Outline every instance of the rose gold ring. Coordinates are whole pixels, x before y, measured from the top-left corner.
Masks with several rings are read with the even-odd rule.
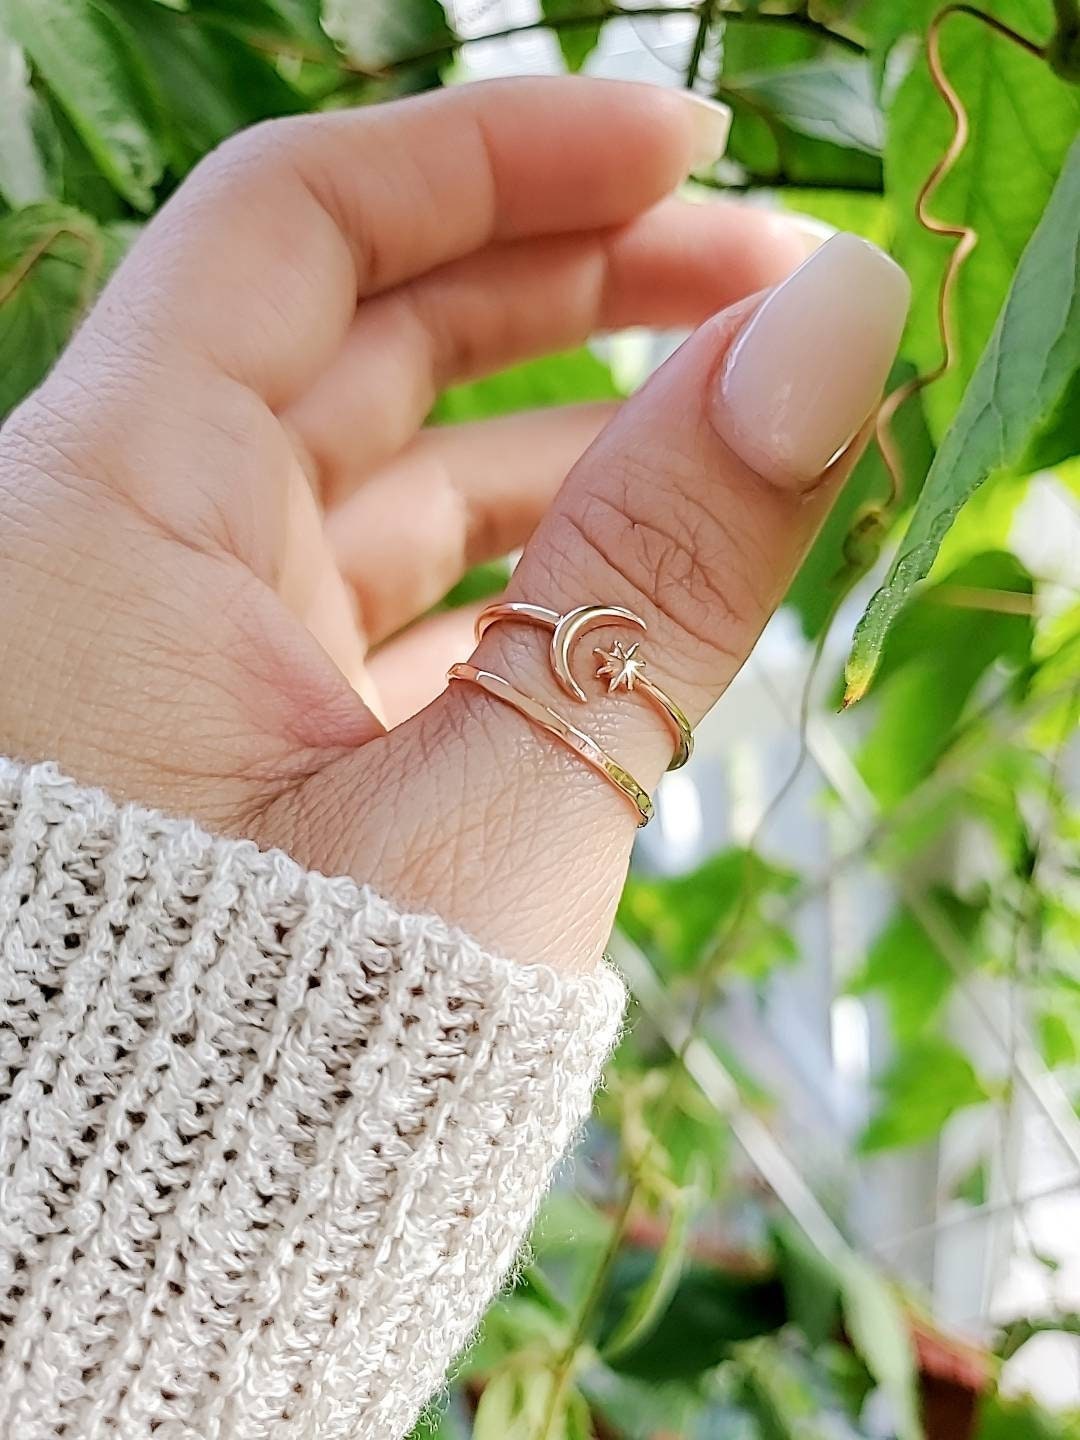
[[[578,606],[561,615],[552,609],[523,602],[503,602],[487,606],[475,621],[477,641],[493,625],[501,621],[516,620],[539,625],[552,631],[549,653],[551,667],[562,690],[579,702],[586,702],[586,693],[571,673],[571,662],[574,646],[583,635],[600,627],[627,624],[646,632],[645,621],[626,608],[614,606]],[[675,736],[675,749],[668,769],[673,770],[685,765],[693,751],[693,732],[686,715],[664,690],[643,672],[647,662],[639,655],[640,641],[627,646],[617,638],[608,650],[598,647],[593,652],[599,662],[595,672],[598,678],[608,678],[607,690],[610,695],[620,689],[644,695],[661,713]]]
[[[653,806],[648,794],[635,779],[589,736],[568,722],[550,707],[518,690],[498,674],[481,669],[469,663],[462,662],[452,665],[448,672],[448,679],[473,683],[490,695],[506,703],[574,751],[582,759],[611,783],[627,798],[637,813],[639,827],[645,825],[653,816]]]

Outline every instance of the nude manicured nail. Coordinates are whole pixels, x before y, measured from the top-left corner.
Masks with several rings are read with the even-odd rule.
[[[695,171],[705,169],[717,162],[725,153],[732,120],[732,113],[729,107],[721,102],[684,91],[682,95],[692,114],[694,127],[694,146],[691,158],[691,168]]]
[[[721,369],[713,401],[713,421],[719,433],[742,460],[774,484],[801,490],[813,484],[856,435],[876,404],[897,351],[910,299],[910,284],[903,270],[877,247],[848,233],[833,235],[765,298],[736,338]]]

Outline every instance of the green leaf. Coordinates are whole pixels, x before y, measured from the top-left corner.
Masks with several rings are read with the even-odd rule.
[[[651,1271],[628,1305],[622,1317],[604,1343],[601,1354],[609,1362],[645,1341],[667,1309],[677,1287],[686,1261],[690,1224],[698,1193],[693,1187],[686,1187],[678,1191],[670,1214],[667,1231]]]
[[[123,197],[140,210],[151,210],[154,187],[163,174],[164,158],[154,129],[155,102],[129,31],[108,11],[88,0],[0,0],[0,21],[28,57],[65,112],[103,174]]]
[[[741,1402],[754,1417],[760,1440],[841,1440],[852,1433],[839,1407],[838,1397],[828,1391],[827,1378],[787,1331],[778,1336],[756,1339],[738,1347],[731,1368],[738,1383]]]
[[[326,31],[355,63],[365,69],[376,72],[433,51],[439,51],[441,59],[446,60],[455,40],[440,0],[323,0],[323,24]]]
[[[1013,556],[1003,551],[977,556],[920,592],[902,613],[888,636],[878,676],[873,723],[857,757],[860,771],[877,798],[886,809],[904,800],[933,770],[947,748],[971,695],[992,665],[1000,664],[1016,672],[1029,660],[1034,629],[1031,613],[1015,613],[1010,606],[1030,606],[1032,579]]]
[[[922,1440],[923,1430],[919,1415],[917,1376],[914,1349],[906,1316],[893,1289],[881,1275],[859,1257],[851,1253],[840,1269],[845,1327],[853,1346],[891,1402],[898,1440]]]
[[[800,64],[816,57],[823,48],[821,38],[804,30],[757,21],[744,13],[744,17],[732,22],[723,21],[722,38],[722,72],[725,79],[749,72],[776,71],[788,66]]]
[[[1019,259],[1044,210],[1080,120],[1080,90],[1057,79],[1043,62],[969,17],[956,14],[941,29],[941,52],[945,71],[969,111],[971,133],[964,152],[931,201],[931,213],[973,228],[980,240],[963,266],[953,295],[952,312],[956,358],[951,371],[927,390],[924,402],[935,438],[940,438],[951,421],[1000,310]],[[935,366],[942,356],[936,312],[940,279],[953,241],[928,233],[914,214],[917,193],[942,155],[952,134],[952,120],[933,84],[921,49],[895,96],[887,117],[886,186],[898,220],[893,252],[913,280],[912,306],[902,352],[921,372]],[[989,10],[1024,34],[1042,40],[1053,27],[1050,0],[994,0]],[[1042,292],[1055,297],[1050,307],[1059,318],[1070,291],[1057,284]],[[872,9],[902,9],[890,3]]]
[[[599,41],[602,23],[598,23],[565,25],[557,29],[557,39],[568,71],[578,72]],[[554,22],[573,20],[579,16],[595,16],[600,8],[596,0],[541,0],[541,13],[545,19]]]
[[[882,180],[881,151],[884,138],[883,123],[874,94],[870,67],[862,61],[816,61],[775,71],[726,77],[716,93],[733,108],[734,116],[727,157],[738,161],[766,183],[769,177],[802,185],[842,184],[857,190],[880,190]]]
[[[989,1192],[989,1180],[987,1162],[981,1159],[959,1178],[952,1190],[952,1198],[975,1207],[981,1207],[987,1204]]]
[[[13,209],[44,200],[56,194],[56,176],[59,164],[59,143],[48,110],[34,93],[29,81],[29,71],[23,51],[0,32],[0,114],[4,117],[0,137],[0,195]]]
[[[450,389],[438,398],[431,417],[434,422],[460,422],[487,418],[525,409],[572,403],[616,399],[621,396],[608,366],[585,347],[576,350],[523,363],[484,379]]]
[[[779,1282],[772,1278],[745,1278],[697,1262],[686,1265],[670,1302],[645,1342],[622,1352],[612,1360],[612,1369],[656,1384],[701,1375],[728,1357],[734,1344],[776,1330],[785,1320],[784,1296]],[[648,1250],[626,1249],[621,1253],[601,1311],[600,1336],[609,1335],[655,1267],[655,1255]]]
[[[105,258],[103,237],[91,218],[72,208],[49,202],[29,207],[0,218],[0,354],[7,361],[0,369],[0,420],[44,378],[91,299],[102,276]]]
[[[1080,1417],[1052,1415],[1031,1400],[1010,1400],[991,1394],[983,1398],[974,1440],[1080,1440]]]
[[[963,1108],[984,1102],[991,1096],[966,1055],[943,1038],[925,1037],[905,1047],[876,1084],[882,1100],[880,1107],[865,1129],[859,1143],[859,1150],[864,1154],[900,1148],[924,1142],[936,1136],[950,1117]]]
[[[869,240],[882,248],[887,248],[891,240],[891,215],[885,198],[880,195],[863,191],[828,189],[820,190],[804,187],[787,189],[782,195],[784,208],[796,214],[810,216],[837,230],[849,231]],[[921,408],[914,404],[911,408],[918,414]],[[889,388],[897,382],[890,378]]]
[[[697,1424],[705,1404],[698,1385],[694,1381],[657,1383],[644,1382],[601,1365],[593,1365],[582,1373],[580,1383],[596,1416],[608,1421],[608,1429],[596,1433],[617,1435],[620,1440],[656,1440],[659,1435],[706,1437]],[[741,1440],[726,1428],[722,1433],[725,1440]]]
[[[647,878],[632,874],[627,881],[617,918],[624,932],[659,962],[666,974],[692,974],[708,959],[715,944],[731,940],[726,961],[756,974],[764,974],[775,961],[793,958],[794,950],[789,936],[765,917],[761,905],[767,896],[788,893],[795,882],[792,875],[771,866],[754,852],[732,849],[712,857],[692,873],[671,878]]]
[[[790,1319],[815,1347],[833,1338],[838,1331],[840,1312],[840,1281],[836,1266],[822,1256],[820,1252],[807,1241],[801,1230],[786,1218],[775,1222],[772,1231],[779,1273],[784,1289]]]
[[[320,0],[187,0],[187,7],[191,13],[216,26],[225,27],[235,34],[265,43],[269,39],[280,39],[288,44],[299,42],[305,49],[320,57],[335,58],[335,48],[321,23],[322,11]]]
[[[164,118],[159,130],[173,169],[181,175],[230,134],[260,120],[297,112],[303,107],[300,98],[267,57],[248,46],[226,30],[192,22],[192,16],[179,15],[165,9],[147,12],[143,0],[110,0],[117,14],[137,30],[142,58],[163,100]]]
[[[934,1021],[955,980],[953,971],[919,921],[905,908],[900,908],[873,942],[862,968],[851,979],[848,986],[849,993],[861,995],[876,992],[882,995],[889,1008],[893,1036],[901,1046],[912,1041]],[[936,904],[945,911],[951,924],[971,948],[983,908],[967,904],[946,891],[936,890],[934,894]]]
[[[955,420],[937,453],[899,553],[857,628],[847,668],[845,703],[852,703],[864,694],[874,674],[889,631],[918,581],[927,575],[945,535],[964,501],[991,475],[1017,461],[1041,424],[1050,416],[1080,360],[1080,142],[1078,138],[1043,217],[1019,264],[1006,302]]]

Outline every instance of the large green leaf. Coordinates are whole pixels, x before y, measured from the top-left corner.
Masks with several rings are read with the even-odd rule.
[[[56,193],[55,177],[59,162],[57,137],[47,109],[35,94],[30,84],[28,65],[21,49],[0,31],[0,146],[0,196],[13,208],[44,200]]]
[[[867,1154],[921,1143],[937,1135],[951,1115],[964,1108],[988,1100],[989,1093],[966,1055],[944,1039],[927,1037],[906,1047],[876,1084],[883,1103],[864,1130],[859,1149]]]
[[[578,17],[591,17],[597,15],[599,7],[595,0],[541,0],[541,12],[545,19],[556,23],[558,43],[568,69],[572,72],[578,72],[599,41],[602,23],[578,23]],[[566,21],[576,22],[569,24],[557,24]]]
[[[138,209],[149,211],[153,203],[153,188],[164,172],[163,152],[156,133],[154,99],[129,31],[112,13],[89,0],[0,0],[0,21],[23,50],[67,114],[98,167],[120,194]]]
[[[928,390],[924,400],[934,433],[939,438],[953,416],[996,319],[1017,262],[1044,209],[1080,119],[1080,91],[1057,79],[1044,63],[967,16],[954,16],[943,26],[941,50],[945,70],[969,111],[971,133],[964,153],[931,202],[932,213],[975,228],[980,240],[961,272],[952,303],[957,358],[949,373]],[[952,241],[929,234],[914,215],[916,194],[942,155],[952,132],[952,119],[932,85],[924,54],[918,53],[889,110],[885,182],[898,219],[893,251],[912,279],[913,300],[902,352],[921,372],[938,364],[941,351],[937,320],[937,292]],[[1024,34],[1043,39],[1053,27],[1050,0],[997,0],[988,8]],[[904,9],[890,4],[874,7],[883,10]]]
[[[856,632],[846,674],[846,703],[860,699],[874,675],[887,635],[917,582],[925,577],[956,514],[967,498],[990,476],[1017,461],[1042,425],[1053,415],[1060,396],[1080,363],[1080,139],[1075,143],[1043,217],[1020,261],[1004,307],[959,411],[934,460],[911,523],[884,584],[872,600]]]
[[[0,218],[0,354],[6,362],[0,366],[0,421],[29,390],[41,381],[63,347],[98,286],[105,263],[105,241],[92,219],[72,208],[53,203],[41,203]]]
[[[356,64],[374,73],[403,61],[452,47],[454,36],[440,0],[323,0],[323,24],[327,32]]]

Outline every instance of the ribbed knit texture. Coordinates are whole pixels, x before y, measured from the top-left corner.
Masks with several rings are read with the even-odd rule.
[[[406,1432],[505,1276],[556,1162],[582,1120],[622,1015],[623,987],[610,971],[575,979],[497,959],[434,917],[402,913],[355,882],[305,872],[291,860],[75,786],[50,766],[24,768],[0,760],[0,1435],[5,1440],[393,1440]]]

